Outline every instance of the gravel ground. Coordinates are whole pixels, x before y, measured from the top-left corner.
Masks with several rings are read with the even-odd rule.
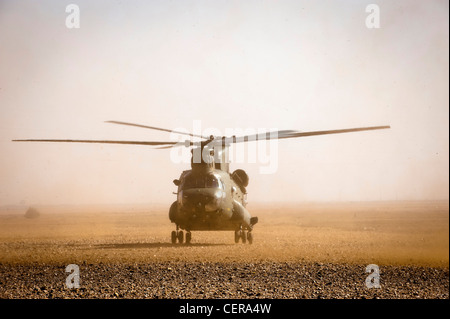
[[[138,299],[143,298],[157,299],[190,298],[198,299],[211,298],[225,298],[238,299],[243,298],[294,299],[349,299],[353,298],[364,299],[380,298],[385,299],[411,299],[418,298],[449,299],[449,268],[435,268],[411,266],[380,266],[380,288],[367,288],[365,282],[368,275],[365,271],[367,265],[361,265],[318,263],[269,262],[251,263],[213,263],[157,262],[148,264],[110,264],[104,263],[94,264],[84,263],[79,265],[80,277],[80,288],[66,289],[66,277],[70,274],[65,272],[66,265],[54,265],[37,263],[25,264],[0,263],[0,298],[14,299],[40,298],[99,298],[103,299],[116,298]]]

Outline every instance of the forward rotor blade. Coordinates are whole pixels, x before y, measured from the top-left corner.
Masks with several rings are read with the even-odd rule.
[[[305,132],[301,132],[293,133],[288,136],[284,137],[280,137],[283,138],[291,138],[302,137],[319,135],[336,134],[353,132],[366,131],[373,130],[388,129],[391,127],[389,126],[375,126],[373,127],[365,127],[355,128],[345,129],[331,130],[319,131]]]
[[[106,140],[81,140],[59,139],[21,139],[19,140],[13,140],[11,141],[18,142],[57,142],[80,143],[90,143],[113,144],[123,144],[138,145],[157,146],[174,145],[180,142],[165,142],[143,141],[128,141]]]
[[[331,130],[322,131],[302,132],[297,131],[293,130],[286,130],[270,132],[257,134],[238,137],[229,137],[225,138],[225,143],[235,143],[256,141],[276,139],[281,139],[302,137],[318,135],[335,134],[344,133],[373,130],[386,129],[390,128],[390,126],[375,126],[373,127],[365,127],[345,129]],[[220,143],[224,143],[220,140],[215,140],[212,142]]]
[[[237,137],[233,136],[234,137],[227,137],[224,139],[226,144],[227,143],[236,143],[247,142],[265,140],[277,139],[284,138],[291,135],[292,134],[298,133],[298,131],[290,130],[282,130],[280,131],[275,131],[264,133],[260,133],[256,134]],[[220,141],[222,140],[218,139],[213,141],[217,142],[222,142]]]
[[[122,125],[133,126],[138,127],[151,129],[156,130],[163,131],[171,133],[175,133],[179,134],[186,135],[193,137],[199,137],[204,139],[208,139],[208,137],[206,137],[199,135],[183,132],[172,130],[161,128],[150,126],[138,124],[124,122],[118,121],[105,121],[106,123],[110,123]]]

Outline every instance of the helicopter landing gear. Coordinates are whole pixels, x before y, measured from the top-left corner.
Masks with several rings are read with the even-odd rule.
[[[171,240],[172,244],[176,244],[178,242],[179,244],[183,244],[184,240],[186,244],[190,244],[192,237],[191,232],[189,231],[186,232],[186,236],[184,236],[184,232],[182,230],[178,230],[178,225],[176,231],[172,231],[171,236]]]
[[[247,235],[246,237],[246,233],[243,229],[241,232],[241,240],[244,245],[246,243]]]
[[[176,231],[172,231],[171,234],[171,240],[172,244],[176,244],[178,242],[179,244],[183,244],[184,240],[184,233],[182,230],[178,230],[178,225]],[[191,234],[192,233],[188,232],[186,234],[186,243],[189,243],[191,239]]]
[[[177,231],[172,231],[171,236],[171,240],[172,244],[176,244],[178,236],[177,235]]]
[[[190,244],[191,240],[191,233],[189,230],[186,234],[186,238],[185,239],[186,244]]]
[[[184,232],[182,231],[178,231],[178,240],[179,244],[183,244],[184,238]]]
[[[171,236],[171,240],[172,244],[176,244],[177,242],[177,241],[181,244],[183,243],[184,239],[184,235],[183,231],[172,231]]]
[[[252,244],[253,242],[253,235],[250,230],[247,234],[247,240],[249,244]]]
[[[240,239],[244,245],[248,240],[249,245],[253,243],[253,235],[250,230],[247,232],[241,228],[241,229],[235,231],[235,243],[239,243]]]
[[[236,244],[240,242],[239,241],[241,237],[241,232],[242,232],[241,230],[237,230],[236,232],[235,230],[235,242]]]

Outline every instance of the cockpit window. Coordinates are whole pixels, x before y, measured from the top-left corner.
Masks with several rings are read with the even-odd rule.
[[[211,174],[212,175],[202,175],[198,176],[192,175],[186,177],[181,185],[182,189],[201,188],[214,188],[221,187],[221,184],[219,180],[216,176]]]

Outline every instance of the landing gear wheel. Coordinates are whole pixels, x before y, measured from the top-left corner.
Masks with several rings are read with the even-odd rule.
[[[179,231],[178,234],[178,242],[181,244],[183,244],[184,239],[184,235],[183,231]]]
[[[253,242],[253,234],[250,232],[248,232],[247,235],[247,240],[249,244],[252,244]]]
[[[241,232],[242,231],[238,230],[236,231],[235,232],[235,242],[236,244],[239,243],[240,237],[241,239]]]
[[[247,238],[246,234],[247,235],[245,231],[241,231],[241,239],[243,244],[245,244],[247,239]]]
[[[185,240],[186,244],[190,244],[191,240],[191,234],[192,233],[188,232],[187,231]]]
[[[177,240],[177,233],[176,231],[172,231],[171,236],[171,240],[172,244],[176,244]]]

